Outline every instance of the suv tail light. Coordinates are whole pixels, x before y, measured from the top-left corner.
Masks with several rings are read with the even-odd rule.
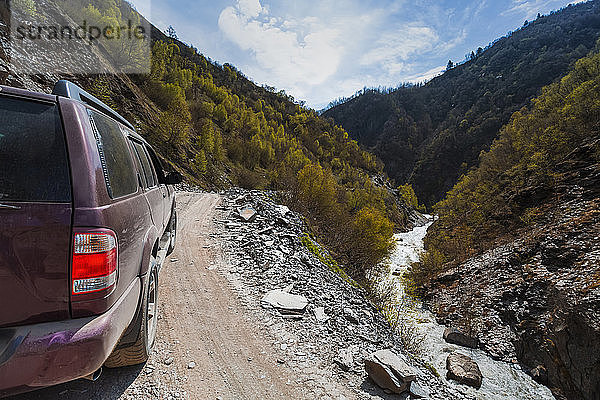
[[[117,273],[117,243],[116,236],[112,231],[104,230],[100,232],[95,232],[75,233],[74,238],[72,269],[72,283],[71,290],[73,295],[84,294],[109,289],[116,283]]]

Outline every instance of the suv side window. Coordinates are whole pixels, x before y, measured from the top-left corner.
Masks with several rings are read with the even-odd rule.
[[[105,179],[110,197],[114,199],[128,195],[136,192],[138,187],[137,179],[130,151],[125,138],[117,122],[106,116],[93,110],[88,109],[89,116],[93,127],[102,164]]]
[[[155,170],[159,182],[162,182],[165,176],[164,175],[164,169],[162,164],[154,151],[151,147],[147,146],[146,145],[146,149],[149,155]]]
[[[71,202],[71,191],[70,174],[65,140],[60,117],[56,104],[46,103],[6,96],[0,96],[0,201],[49,202]]]
[[[146,183],[146,187],[151,188],[157,185],[152,169],[150,162],[146,153],[143,145],[135,141],[131,141],[136,151],[141,162],[142,168]]]

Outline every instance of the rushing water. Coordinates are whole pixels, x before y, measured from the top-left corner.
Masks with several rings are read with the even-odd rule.
[[[548,388],[537,383],[517,365],[494,360],[481,350],[475,350],[447,343],[443,339],[444,326],[437,324],[433,315],[419,304],[409,311],[414,318],[418,330],[424,338],[420,357],[425,361],[434,366],[442,378],[449,385],[463,393],[471,395],[477,399],[486,400],[516,400],[520,399],[529,400],[554,400],[553,396]],[[416,261],[423,248],[423,240],[428,229],[432,222],[416,228],[409,232],[395,235],[397,246],[391,258],[391,271],[405,271],[409,263]],[[477,363],[483,376],[482,386],[479,390],[445,379],[446,371],[446,358],[451,351],[457,351],[470,357]],[[405,296],[402,284],[400,279],[390,274],[387,278],[394,283],[398,290],[397,296]],[[398,301],[406,305],[407,301]]]

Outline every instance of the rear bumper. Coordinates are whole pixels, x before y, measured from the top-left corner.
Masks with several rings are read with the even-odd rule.
[[[0,397],[58,384],[86,376],[99,369],[108,357],[133,318],[138,305],[142,282],[137,278],[110,310],[99,316],[10,328],[0,328]]]

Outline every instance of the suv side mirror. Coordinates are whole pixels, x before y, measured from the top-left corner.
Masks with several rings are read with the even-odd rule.
[[[165,184],[177,184],[182,183],[183,179],[182,175],[179,172],[173,171],[165,174],[164,181]]]

